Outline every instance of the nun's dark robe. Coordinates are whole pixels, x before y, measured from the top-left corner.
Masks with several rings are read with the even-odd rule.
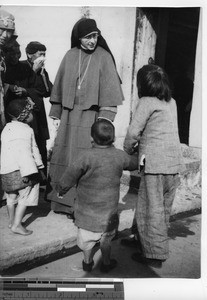
[[[56,118],[61,120],[54,146],[50,164],[49,175],[49,180],[46,192],[47,194],[47,200],[51,200],[51,209],[55,211],[70,213],[73,211],[73,203],[75,195],[75,188],[71,189],[68,193],[64,195],[63,199],[58,199],[55,187],[58,181],[68,165],[75,160],[79,152],[92,147],[90,137],[91,127],[94,122],[99,116],[106,117],[113,120],[115,116],[114,109],[121,104],[124,99],[118,75],[114,63],[110,54],[99,45],[92,54],[88,54],[82,50],[75,47],[68,51],[64,57],[57,73],[50,100],[52,107],[49,115],[53,118]],[[80,89],[78,89],[79,66],[80,50],[81,52],[81,70],[80,68],[81,79],[85,71],[89,60],[89,56],[92,55],[88,68]]]

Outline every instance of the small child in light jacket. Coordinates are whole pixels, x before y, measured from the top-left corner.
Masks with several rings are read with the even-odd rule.
[[[77,244],[83,252],[84,258],[82,262],[83,270],[90,272],[94,266],[93,255],[93,248],[99,241],[103,260],[100,268],[101,272],[107,272],[116,267],[118,261],[110,258],[111,250],[111,241],[115,235],[118,224],[118,207],[120,192],[120,180],[123,170],[133,170],[137,169],[138,165],[137,155],[133,156],[128,154],[122,150],[116,149],[113,144],[115,135],[115,130],[112,122],[103,118],[101,118],[92,125],[91,134],[93,141],[93,145],[91,149],[84,150],[78,157],[74,163],[68,167],[60,179],[57,189],[60,197],[66,193],[70,188],[77,184],[77,196],[74,209],[75,217],[75,224],[78,228]]]
[[[29,125],[33,119],[32,111],[33,107],[33,103],[30,98],[13,99],[8,105],[5,112],[10,116],[11,122],[7,123],[2,132],[1,137],[1,167],[0,171],[1,175],[2,187],[6,194],[7,206],[9,218],[9,227],[13,233],[24,235],[29,235],[33,232],[25,228],[21,223],[26,210],[27,206],[35,206],[38,204],[39,192],[39,170],[43,169],[44,167],[35,139],[33,130]]]

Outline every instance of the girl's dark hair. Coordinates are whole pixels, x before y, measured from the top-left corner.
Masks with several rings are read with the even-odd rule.
[[[113,124],[109,121],[101,118],[94,122],[91,128],[91,135],[94,140],[96,144],[101,145],[111,145],[114,141],[115,134],[115,130]]]
[[[139,70],[137,74],[137,82],[138,94],[139,98],[144,97],[156,97],[161,100],[164,100],[168,102],[171,98],[171,91],[168,76],[164,70],[160,67],[156,65],[152,64],[148,64],[150,65],[145,65],[140,69]]]

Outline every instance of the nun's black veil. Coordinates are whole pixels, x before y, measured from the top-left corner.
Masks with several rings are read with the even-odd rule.
[[[97,45],[105,49],[111,56],[116,67],[115,59],[114,59],[113,55],[106,42],[106,41],[101,34],[101,32],[97,27],[95,20],[87,18],[81,18],[80,20],[76,22],[72,30],[71,37],[71,48],[78,47],[79,49],[80,45],[80,38],[92,32],[93,31],[97,31],[99,34],[98,38]],[[122,83],[120,78],[119,76],[120,83]]]

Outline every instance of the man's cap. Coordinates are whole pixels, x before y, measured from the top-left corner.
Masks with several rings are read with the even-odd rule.
[[[0,29],[8,29],[16,31],[15,30],[15,23],[14,21],[15,19],[13,15],[4,10],[0,9]]]
[[[42,43],[35,41],[33,41],[29,43],[26,47],[26,53],[30,54],[34,54],[38,51],[46,51],[46,49],[45,45],[41,44]]]

